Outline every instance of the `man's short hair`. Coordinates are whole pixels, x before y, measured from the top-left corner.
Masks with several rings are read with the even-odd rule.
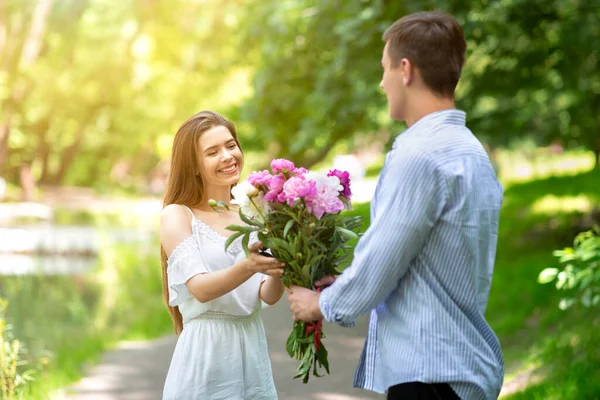
[[[408,59],[419,71],[426,85],[437,94],[447,97],[453,97],[455,89],[458,83],[465,57],[466,43],[462,29],[455,19],[449,14],[438,12],[420,12],[405,16],[397,21],[386,30],[383,35],[383,40],[388,43],[388,54],[391,59],[392,68],[397,67],[403,58]]]

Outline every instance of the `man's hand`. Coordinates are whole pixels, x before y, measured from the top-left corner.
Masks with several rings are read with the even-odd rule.
[[[287,298],[290,303],[290,307],[295,321],[300,321],[309,322],[316,321],[323,318],[322,314],[319,307],[319,303],[320,293],[298,286],[293,286],[288,289],[288,294]]]
[[[315,281],[314,285],[318,288],[325,288],[333,284],[335,281],[337,277],[332,275],[327,275],[325,276],[319,280]]]

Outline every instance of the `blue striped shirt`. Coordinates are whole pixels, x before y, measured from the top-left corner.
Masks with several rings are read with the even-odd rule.
[[[499,342],[485,318],[496,250],[499,216],[504,190],[498,181],[487,154],[482,145],[465,125],[465,113],[458,110],[444,110],[425,116],[400,135],[387,155],[371,206],[371,224],[356,246],[353,262],[330,287],[322,292],[319,305],[326,320],[350,327],[357,316],[371,311],[369,331],[356,373],[354,386],[383,393],[391,386],[405,382],[448,383],[462,399],[497,399],[503,382],[503,361]]]

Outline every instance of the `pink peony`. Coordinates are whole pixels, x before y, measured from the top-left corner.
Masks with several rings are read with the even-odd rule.
[[[271,174],[266,170],[262,170],[264,171],[256,171],[251,174],[250,175],[247,179],[250,183],[256,187],[259,187],[260,185],[264,185],[268,187],[270,182],[272,178]]]
[[[351,182],[349,177],[349,173],[346,171],[342,171],[335,169],[330,171],[327,176],[336,176],[340,181],[340,183],[343,187],[343,191],[340,193],[350,202],[352,193],[350,188],[350,184]]]
[[[302,167],[298,168],[295,168],[293,172],[297,175],[297,176],[306,174],[308,171],[308,170]]]
[[[326,213],[331,214],[340,212],[345,208],[344,203],[339,198],[339,191],[333,186],[325,184],[317,184],[315,194],[306,198],[308,211],[314,214],[319,219]]]
[[[294,204],[295,200],[306,197],[310,198],[316,195],[316,185],[315,181],[310,180],[306,179],[301,176],[292,177],[285,182],[283,186],[283,193],[285,193],[286,199],[290,207]]]
[[[281,172],[291,172],[295,170],[295,168],[294,163],[288,160],[284,159],[275,159],[273,160],[272,160],[270,165],[273,172],[273,174],[277,174]]]
[[[279,174],[280,175],[273,175],[267,186],[269,191],[266,193],[264,198],[266,201],[283,203],[285,200],[285,195],[283,192],[283,187],[286,180],[283,175]]]

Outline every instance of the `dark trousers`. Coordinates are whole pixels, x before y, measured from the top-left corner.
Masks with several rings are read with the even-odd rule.
[[[419,382],[410,382],[393,386],[388,389],[387,400],[461,400],[447,383],[441,383],[430,384]]]

